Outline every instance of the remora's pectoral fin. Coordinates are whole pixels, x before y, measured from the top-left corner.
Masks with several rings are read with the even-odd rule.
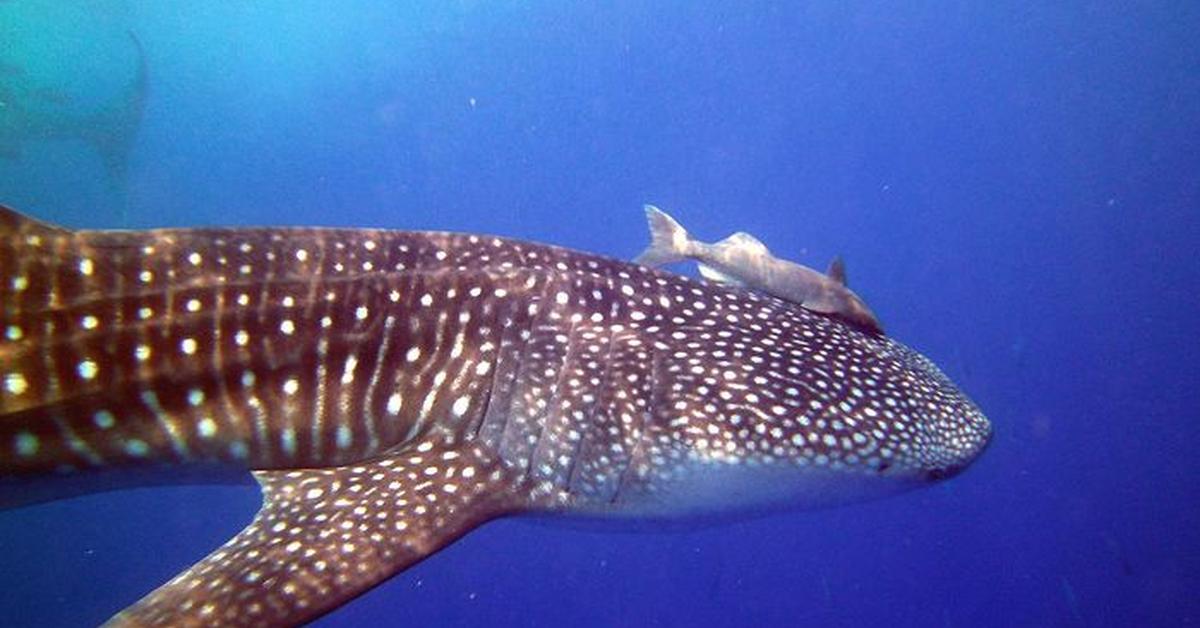
[[[736,277],[732,276],[704,263],[698,263],[698,269],[699,273],[702,277],[711,281],[737,286],[745,286],[744,282]]]
[[[106,626],[134,626],[297,625],[318,617],[447,544],[487,520],[519,510],[524,504],[508,472],[480,447],[448,449],[427,442],[366,463],[336,468],[254,472],[263,489],[264,503],[252,523],[218,550],[112,618]]]

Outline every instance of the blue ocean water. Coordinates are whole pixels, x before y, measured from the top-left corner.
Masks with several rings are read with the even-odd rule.
[[[501,234],[628,258],[645,246],[644,202],[665,207],[706,240],[741,229],[759,236],[776,254],[817,267],[844,255],[852,283],[895,337],[929,355],[987,411],[997,431],[989,451],[965,474],[920,492],[838,509],[796,512],[685,531],[610,532],[514,520],[493,522],[316,623],[322,626],[1179,626],[1200,624],[1200,408],[1194,396],[1200,371],[1200,263],[1200,5],[1184,2],[611,2],[74,2],[6,0],[0,8],[0,202],[73,228],[297,224],[455,230]],[[0,513],[0,623],[11,626],[94,626],[204,555],[248,522],[259,502],[255,488],[227,486],[128,490]],[[129,31],[142,43],[148,74],[139,116],[112,114],[134,80],[138,58]]]

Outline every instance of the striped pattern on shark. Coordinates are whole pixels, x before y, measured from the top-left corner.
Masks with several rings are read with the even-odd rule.
[[[986,417],[931,362],[897,342],[772,297],[562,248],[481,235],[346,229],[181,229],[134,232],[66,230],[0,208],[0,477],[13,481],[126,467],[166,474],[193,466],[250,469],[263,491],[263,506],[249,526],[213,553],[111,619],[110,625],[295,625],[318,617],[492,518],[530,512],[597,517],[674,517],[842,502],[928,483],[962,470],[984,449],[992,431]]]

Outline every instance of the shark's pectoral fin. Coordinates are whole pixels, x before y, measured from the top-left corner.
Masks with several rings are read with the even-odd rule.
[[[449,448],[426,442],[364,463],[336,468],[254,472],[265,494],[262,507],[251,524],[216,551],[108,621],[110,626],[296,625],[319,616],[442,547],[483,522],[521,509],[524,505],[511,474],[479,446]]]

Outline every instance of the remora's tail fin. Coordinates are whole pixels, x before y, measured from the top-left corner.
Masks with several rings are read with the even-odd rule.
[[[676,221],[664,212],[652,205],[644,205],[652,243],[632,261],[638,264],[654,267],[681,261],[687,258],[687,246],[690,241],[690,237],[686,230]]]

